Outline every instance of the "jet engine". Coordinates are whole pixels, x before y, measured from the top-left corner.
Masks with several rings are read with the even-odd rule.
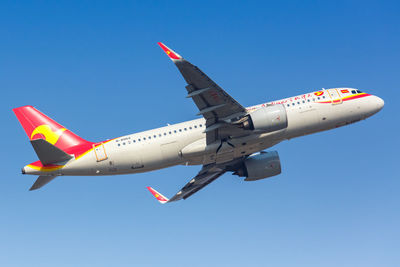
[[[244,181],[253,181],[257,180],[271,177],[277,175],[281,173],[281,166],[279,156],[277,151],[272,151],[268,152],[262,152],[258,154],[254,154],[245,159],[241,167],[232,174],[242,177],[246,177]]]
[[[288,124],[287,121],[287,115],[285,107],[281,104],[276,104],[278,105],[274,105],[262,107],[247,115],[241,122],[242,123],[241,127],[247,130],[257,130],[265,132],[271,132],[279,130],[286,128]]]

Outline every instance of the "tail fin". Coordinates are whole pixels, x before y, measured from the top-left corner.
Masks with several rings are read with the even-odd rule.
[[[62,150],[75,146],[85,144],[90,142],[83,139],[56,122],[39,111],[31,106],[25,106],[13,109],[14,113],[24,129],[30,140],[45,139],[49,143],[53,145]]]

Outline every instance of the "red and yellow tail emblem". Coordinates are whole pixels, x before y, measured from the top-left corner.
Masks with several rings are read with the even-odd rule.
[[[91,143],[76,135],[58,123],[31,106],[25,106],[17,108],[13,109],[14,112],[29,138],[31,140],[40,139],[44,139],[48,142],[54,145],[62,150],[79,145]]]
[[[48,125],[41,125],[37,127],[36,127],[31,134],[30,140],[34,140],[35,135],[43,136],[46,141],[54,145],[58,140],[64,131],[68,130],[64,128],[62,128],[56,131],[52,131],[51,127]]]

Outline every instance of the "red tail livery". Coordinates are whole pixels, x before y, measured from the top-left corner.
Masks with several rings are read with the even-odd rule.
[[[14,112],[29,138],[31,140],[40,139],[44,139],[48,142],[62,150],[68,150],[73,147],[90,144],[91,143],[78,136],[39,111],[31,106],[24,106],[13,109]]]

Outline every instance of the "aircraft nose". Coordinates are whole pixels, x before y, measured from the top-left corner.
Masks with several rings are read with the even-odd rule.
[[[378,112],[382,109],[384,105],[384,101],[380,97],[374,96],[373,95],[369,102],[368,114],[367,117],[372,116],[372,115],[377,113]]]
[[[384,100],[379,97],[376,96],[376,101],[375,99],[377,110],[378,111],[380,111],[384,106]]]

